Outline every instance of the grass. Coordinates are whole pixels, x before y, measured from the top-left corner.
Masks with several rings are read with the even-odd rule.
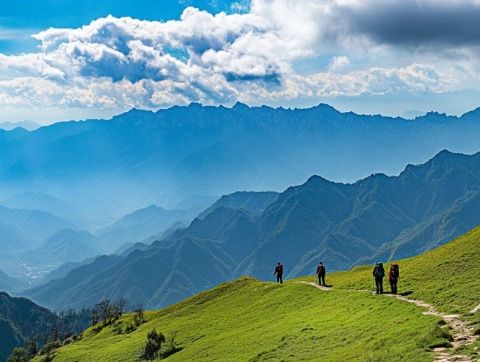
[[[432,347],[448,345],[450,337],[448,329],[437,317],[423,315],[420,307],[391,298],[373,295],[367,291],[373,289],[371,273],[372,266],[327,275],[327,282],[334,285],[334,290],[325,292],[298,282],[302,280],[314,280],[309,276],[280,285],[258,281],[252,278],[243,278],[224,284],[167,308],[146,313],[147,322],[129,334],[116,335],[110,326],[97,333],[87,330],[80,341],[63,347],[56,352],[54,361],[134,361],[139,359],[148,332],[154,328],[166,335],[177,332],[176,339],[183,349],[167,358],[172,361],[287,361],[291,360],[356,361],[429,361],[433,360]],[[400,261],[401,275],[400,292],[412,292],[411,297],[427,301],[443,312],[460,313],[480,332],[480,313],[467,315],[480,301],[480,266],[478,254],[480,247],[480,229],[475,229],[465,235],[435,250],[417,257]],[[480,346],[478,342],[461,352],[474,355]],[[132,321],[132,314],[122,317],[123,326]]]
[[[133,361],[138,359],[146,339],[146,335],[153,327],[165,334],[177,332],[177,340],[184,349],[168,358],[173,361],[210,361],[214,360],[231,361],[301,360],[354,361],[430,361],[432,357],[429,347],[448,343],[448,338],[443,331],[436,317],[422,315],[420,309],[412,305],[381,296],[373,296],[369,293],[345,291],[323,292],[313,287],[292,282],[281,285],[260,282],[250,278],[243,278],[198,295],[174,306],[145,314],[148,322],[130,334],[115,335],[109,326],[96,335],[87,329],[81,341],[64,347],[56,352],[55,361]],[[132,317],[127,315],[123,323],[128,323]]]
[[[448,313],[459,313],[465,315],[480,303],[480,228],[476,228],[451,242],[419,256],[399,261],[401,276],[399,287],[399,292],[412,292],[411,298],[423,300],[434,305],[438,310]],[[372,266],[362,266],[346,272],[332,273],[327,282],[333,284],[336,289],[373,289]],[[387,279],[384,287],[389,290]],[[391,263],[386,263],[386,271]]]

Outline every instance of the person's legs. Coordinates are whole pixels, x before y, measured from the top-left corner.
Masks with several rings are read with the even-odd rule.
[[[378,277],[375,277],[376,293],[377,294],[381,293],[380,292],[380,288],[379,279]]]
[[[320,274],[318,274],[318,284],[321,285],[322,285],[322,278]]]
[[[325,286],[326,286],[325,279],[325,275],[322,275],[321,277],[322,281],[322,285]]]
[[[279,274],[280,283],[282,284],[283,282],[283,273],[281,274]]]
[[[383,293],[383,278],[380,278],[380,293]]]

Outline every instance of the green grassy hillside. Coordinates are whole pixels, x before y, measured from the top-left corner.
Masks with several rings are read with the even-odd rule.
[[[466,314],[480,303],[480,228],[476,228],[462,236],[436,249],[419,256],[399,261],[401,276],[399,286],[399,292],[413,292],[409,297],[423,300],[436,306],[438,310],[448,313],[457,313]],[[333,284],[335,289],[373,289],[372,266],[362,266],[346,272],[340,272],[331,274],[328,279],[328,283]],[[391,263],[386,263],[387,270]]]
[[[334,361],[429,361],[434,359],[433,347],[446,345],[450,337],[447,326],[442,326],[440,318],[422,314],[424,310],[410,303],[368,293],[372,289],[371,266],[328,275],[327,283],[335,285],[331,291],[322,291],[301,282],[312,278],[293,280],[281,285],[244,278],[224,284],[165,309],[145,313],[147,322],[133,332],[117,335],[112,327],[105,327],[99,332],[86,330],[79,341],[56,350],[54,361],[134,361],[139,359],[148,332],[154,328],[166,335],[176,332],[176,339],[183,349],[167,358],[173,361],[213,361],[313,360]],[[409,297],[427,301],[446,313],[458,312],[466,316],[480,301],[480,266],[478,255],[480,248],[480,228],[475,230],[435,250],[414,258],[400,261],[401,271],[400,292],[412,292]],[[132,315],[126,315],[121,320],[123,327],[132,321]],[[477,343],[463,348],[462,353],[472,353]],[[477,313],[466,318],[473,323],[480,323]]]
[[[130,334],[114,335],[112,328],[107,327],[97,334],[87,331],[81,341],[63,348],[56,353],[55,361],[119,361],[136,360],[146,340],[147,332],[154,328],[166,334],[176,331],[178,341],[185,349],[169,357],[173,361],[209,361],[217,359],[233,361],[262,360],[302,360],[311,359],[339,361],[352,360],[376,361],[387,360],[395,361],[405,360],[428,361],[433,358],[427,348],[445,342],[436,317],[422,315],[417,307],[388,298],[374,298],[370,294],[344,291],[322,292],[311,286],[292,282],[280,286],[270,283],[263,283],[247,277],[223,285],[161,311],[146,313],[148,322]],[[127,315],[125,322],[132,317]]]

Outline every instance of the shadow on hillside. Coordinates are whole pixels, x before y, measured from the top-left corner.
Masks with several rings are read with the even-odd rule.
[[[414,291],[404,291],[406,292],[398,293],[397,293],[398,295],[403,296],[408,296],[414,293]],[[383,294],[388,294],[393,295],[393,293],[389,291],[384,291]]]

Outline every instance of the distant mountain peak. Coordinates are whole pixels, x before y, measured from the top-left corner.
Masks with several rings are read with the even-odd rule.
[[[335,114],[337,114],[341,113],[341,112],[337,110],[337,109],[330,105],[325,103],[321,103],[316,106],[312,107],[314,109],[319,110],[323,112],[327,112]]]
[[[143,208],[143,210],[156,210],[158,209],[165,210],[164,208],[155,204],[151,204],[151,205],[146,206],[148,207]]]
[[[314,175],[309,178],[308,179],[305,184],[333,184],[336,183],[323,177],[318,175]]]
[[[460,153],[455,153],[450,151],[446,149],[444,149],[440,151],[435,157],[445,156],[449,155],[458,154]]]
[[[237,101],[233,106],[232,108],[237,110],[246,109],[250,109],[250,107],[248,105],[241,102]]]
[[[480,115],[480,107],[478,107],[468,112],[464,113],[461,117],[465,117],[474,116]]]
[[[462,157],[466,157],[468,155],[461,153],[453,152],[446,149],[443,149],[443,150],[439,152],[429,161],[426,163],[433,162],[443,162],[449,160],[457,160]],[[472,155],[468,157],[472,157],[475,155]]]
[[[187,107],[187,108],[194,109],[198,109],[203,108],[203,105],[201,103],[197,102],[191,102]]]

